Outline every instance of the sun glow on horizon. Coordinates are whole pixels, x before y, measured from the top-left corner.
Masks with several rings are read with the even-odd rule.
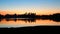
[[[7,14],[23,14],[27,12],[28,13],[36,13],[38,15],[47,15],[55,13],[60,13],[60,0],[0,0],[0,14],[4,15]]]
[[[14,9],[16,10],[0,10],[0,14],[4,15],[9,14],[19,14],[30,13],[36,13],[38,15],[47,15],[55,13],[60,13],[60,10],[56,9],[56,10],[51,9],[53,10],[45,9],[40,9],[42,10],[38,9],[22,9],[18,10]]]

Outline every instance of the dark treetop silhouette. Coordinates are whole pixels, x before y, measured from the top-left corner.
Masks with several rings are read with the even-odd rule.
[[[51,15],[37,15],[34,13],[29,13],[27,14],[26,12],[25,14],[21,14],[17,15],[18,14],[11,15],[7,14],[4,16],[0,14],[0,21],[3,19],[7,19],[7,21],[10,19],[14,19],[16,21],[18,19],[24,20],[28,20],[30,22],[31,21],[35,21],[37,19],[41,19],[46,20],[47,19],[55,21],[60,22],[60,13],[56,13]]]

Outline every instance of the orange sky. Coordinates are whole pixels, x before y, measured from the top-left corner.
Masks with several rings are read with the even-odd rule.
[[[0,10],[0,14],[4,15],[9,14],[16,14],[14,13],[19,14],[23,14],[27,12],[27,13],[31,12],[29,13],[36,13],[38,15],[47,15],[55,13],[60,13],[60,10],[59,9],[55,10],[51,9],[53,10],[43,9],[44,10],[40,9],[42,10],[36,9],[29,9],[25,10]]]

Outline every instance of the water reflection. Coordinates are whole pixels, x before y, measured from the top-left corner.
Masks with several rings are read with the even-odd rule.
[[[0,23],[0,27],[4,26],[2,27],[6,26],[10,27],[14,26],[12,27],[17,27],[20,26],[18,27],[25,26],[30,26],[43,25],[60,25],[60,22],[58,21],[59,22],[47,19],[46,20],[44,19],[20,19],[16,18],[18,19],[1,19],[3,20],[0,19],[1,20]]]
[[[14,22],[19,21],[21,20],[22,21],[28,22],[26,21],[30,22],[28,23],[35,22],[36,19],[23,19],[13,18],[9,19],[10,18],[6,19],[5,20],[8,21],[16,21]],[[3,19],[0,19],[0,22],[3,21]]]
[[[55,22],[60,22],[60,20],[58,19],[45,19],[39,18],[41,19],[31,18],[22,18],[24,19],[20,18],[21,19],[17,18],[6,18],[8,19],[4,19],[7,21],[16,21],[14,22],[18,21],[22,21],[29,22],[29,23],[36,22],[36,20],[51,20]],[[3,19],[0,19],[0,22],[3,21]]]
[[[36,25],[60,25],[60,13],[56,13],[58,14],[48,15],[40,15],[30,14],[26,15],[28,14],[18,15],[14,14],[16,15],[8,15],[10,14],[3,16],[4,15],[0,15],[1,16],[0,19],[0,26],[1,24],[5,24],[10,25],[8,24],[12,25],[10,24],[15,25],[19,25],[19,26],[23,25],[21,26],[31,25],[29,26]]]
[[[0,14],[0,21],[4,19],[6,19],[6,21],[8,21],[12,20],[16,22],[18,20],[26,21],[31,22],[35,22],[35,21],[40,19],[44,20],[48,20],[46,19],[51,20],[52,20],[56,22],[60,22],[60,13],[56,13],[51,15],[37,15],[34,13],[27,13],[29,14],[26,13],[24,14],[18,14],[20,15],[15,14],[11,15],[7,14],[5,16]]]

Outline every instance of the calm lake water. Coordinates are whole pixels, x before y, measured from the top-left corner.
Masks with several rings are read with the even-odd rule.
[[[0,21],[0,27],[19,27],[32,26],[39,26],[37,25],[42,26],[60,26],[60,22],[58,22],[51,20],[44,20],[40,19],[36,20],[27,20],[21,19],[23,20],[19,19],[21,20],[14,20],[12,19],[8,20],[4,19]]]

